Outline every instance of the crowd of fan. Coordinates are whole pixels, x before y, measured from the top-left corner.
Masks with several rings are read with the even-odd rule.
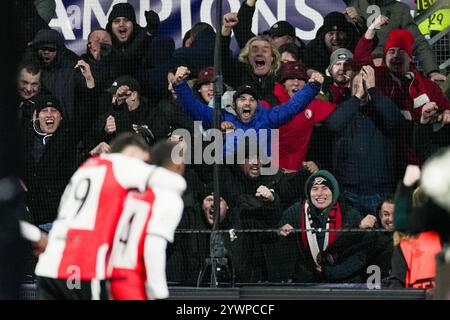
[[[392,267],[395,193],[397,185],[408,188],[413,185],[401,183],[407,164],[420,165],[439,148],[450,144],[450,111],[449,92],[444,92],[436,82],[448,80],[440,73],[430,47],[411,18],[407,6],[396,1],[378,1],[382,14],[367,27],[367,0],[353,0],[345,13],[333,12],[327,14],[315,38],[306,45],[296,36],[294,27],[288,21],[279,21],[261,35],[252,35],[251,26],[257,0],[245,0],[238,13],[225,13],[221,32],[224,85],[221,128],[227,132],[237,129],[279,129],[279,170],[273,175],[261,175],[261,155],[247,150],[244,164],[221,166],[220,229],[279,230],[275,232],[222,233],[221,240],[234,281],[243,283],[272,281],[315,282],[364,282],[369,275],[365,272],[370,265],[380,266],[382,277],[405,287],[404,272]],[[173,132],[181,127],[198,136],[213,126],[214,72],[214,53],[215,31],[210,24],[197,23],[185,34],[182,48],[176,48],[173,38],[159,35],[159,17],[154,11],[146,12],[147,26],[142,28],[136,21],[135,10],[130,4],[119,3],[113,6],[105,29],[95,29],[88,36],[85,55],[78,56],[65,47],[64,39],[58,32],[47,27],[36,32],[27,47],[17,74],[23,160],[20,176],[26,189],[29,220],[47,231],[56,217],[61,195],[73,172],[88,157],[109,151],[109,142],[119,133],[129,131],[142,135],[150,145],[161,139],[184,143],[183,138]],[[185,174],[188,188],[184,196],[184,215],[179,230],[211,230],[213,218],[212,168],[205,164],[187,164]],[[200,270],[210,253],[209,233],[179,233],[168,253],[168,281],[181,284],[195,284]],[[387,232],[292,232],[298,229],[385,229]],[[232,30],[240,49],[238,57],[233,56],[230,46]],[[422,72],[415,66],[416,56]],[[41,19],[37,14],[29,19]],[[200,128],[195,120],[203,121]]]

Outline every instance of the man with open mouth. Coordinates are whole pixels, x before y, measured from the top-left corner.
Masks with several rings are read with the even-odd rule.
[[[280,162],[279,167],[286,171],[298,171],[302,169],[306,160],[308,150],[315,125],[325,120],[330,113],[334,110],[335,104],[316,98],[309,104],[305,110],[295,116],[292,120],[280,127],[279,136],[279,142]],[[279,82],[275,87],[274,93],[281,104],[287,101],[305,86],[309,78],[307,75],[306,68],[303,63],[298,61],[294,62],[285,62],[282,66]],[[317,144],[316,148],[323,148],[322,140],[321,143]],[[317,159],[307,159],[310,160],[319,160]]]
[[[233,97],[233,105],[236,115],[224,110],[222,116],[222,121],[227,121],[233,124],[236,129],[240,129],[245,132],[249,130],[255,130],[257,140],[252,143],[259,143],[261,147],[265,148],[268,156],[269,155],[271,146],[268,141],[269,134],[265,137],[266,141],[263,141],[264,137],[260,139],[261,132],[268,133],[267,130],[276,129],[286,123],[299,113],[313,100],[320,90],[321,85],[323,81],[323,76],[318,73],[314,73],[309,80],[309,82],[288,101],[275,108],[268,109],[262,106],[259,102],[259,97],[254,87],[247,85],[239,87]],[[185,80],[189,76],[190,70],[186,67],[182,66],[177,69],[173,84],[178,100],[184,111],[196,120],[201,121],[204,127],[209,128],[213,128],[213,114],[214,110],[196,99],[192,91]],[[225,137],[224,151],[226,155],[233,155],[239,142],[238,136],[233,135]]]
[[[401,166],[396,174],[399,178],[407,164],[420,163],[415,151],[412,146],[413,122],[418,122],[421,118],[423,109],[433,107],[440,116],[440,121],[442,125],[450,123],[450,103],[447,99],[438,85],[416,69],[413,63],[413,57],[419,53],[413,50],[414,37],[408,29],[395,29],[390,31],[384,47],[384,58],[381,66],[375,66],[372,59],[372,53],[375,43],[374,39],[379,30],[390,21],[388,17],[380,15],[369,27],[365,34],[359,41],[354,53],[354,61],[356,66],[370,65],[374,68],[376,77],[376,86],[381,92],[395,103],[406,120],[405,126],[397,135],[398,142],[401,147]]]

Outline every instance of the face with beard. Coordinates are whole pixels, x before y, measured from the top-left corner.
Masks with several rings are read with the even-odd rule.
[[[305,84],[305,81],[301,79],[287,79],[286,81],[285,79],[284,86],[286,91],[291,98],[295,93],[303,88]]]
[[[392,47],[387,50],[385,60],[387,66],[391,72],[397,76],[402,76],[406,74],[406,73],[410,71],[411,58],[405,50],[401,48],[397,47]]]
[[[252,68],[254,74],[258,76],[262,76],[267,75],[270,71],[273,60],[271,45],[268,41],[260,40],[256,40],[250,45],[250,49],[248,57],[248,61]]]
[[[59,128],[62,118],[60,113],[56,108],[52,107],[46,107],[41,110],[38,115],[38,119],[40,128],[43,133],[50,134],[54,133]]]
[[[350,60],[338,60],[332,67],[330,71],[330,73],[335,83],[336,84],[341,86],[349,84],[350,80],[353,75],[352,65],[351,64]]]
[[[134,27],[133,22],[128,19],[124,17],[118,17],[112,21],[111,28],[112,32],[115,36],[119,42],[124,43],[128,41],[131,37]]]
[[[338,49],[341,48],[345,47],[345,45],[347,42],[347,34],[343,31],[330,31],[325,34],[324,40],[325,44],[329,52],[333,52]]]
[[[257,156],[251,156],[248,158],[246,158],[244,164],[240,165],[241,169],[246,176],[251,179],[254,179],[260,176],[261,172],[261,163]]]
[[[311,201],[314,207],[315,207],[320,210],[321,210],[325,209],[331,205],[332,199],[332,192],[326,185],[322,184],[320,185],[316,185],[312,186],[310,193]]]
[[[89,51],[96,61],[100,60],[102,56],[107,56],[109,49],[112,44],[112,40],[110,35],[107,31],[103,30],[97,30],[92,32],[88,38],[88,42],[87,46]]]
[[[251,121],[254,117],[256,113],[257,109],[257,102],[255,98],[251,95],[250,94],[242,93],[235,101],[235,110],[239,118],[243,123],[247,123]]]
[[[50,47],[41,47],[40,49],[39,47],[38,54],[39,56],[41,61],[46,65],[50,65],[56,58],[57,54],[56,48]]]
[[[214,216],[213,218],[214,210],[214,196],[212,195],[208,195],[203,201],[202,207],[207,223],[212,226],[214,221]],[[225,218],[227,214],[228,207],[226,202],[221,196],[220,201],[220,216],[219,221],[222,222]]]

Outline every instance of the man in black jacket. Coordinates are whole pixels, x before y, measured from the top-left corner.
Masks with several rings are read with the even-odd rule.
[[[339,231],[327,231],[321,232],[320,229],[356,228],[360,221],[359,214],[353,209],[345,205],[345,202],[338,200],[340,195],[339,186],[333,175],[325,170],[319,170],[310,176],[306,182],[304,189],[305,193],[304,200],[296,203],[282,213],[283,215],[279,223],[279,235],[285,237],[293,233],[294,229],[302,228],[308,230],[295,234],[298,247],[295,259],[295,267],[290,279],[300,283],[357,281],[361,267],[366,263],[366,252],[357,247],[353,247],[355,236],[351,234],[345,234]],[[345,260],[342,255],[338,258],[345,263],[331,264],[325,253],[330,247],[334,247],[333,252],[345,253]]]
[[[331,12],[324,17],[324,23],[319,29],[316,34],[316,38],[309,42],[304,52],[304,61],[307,67],[323,73],[325,72],[329,64],[331,54],[336,50],[340,48],[345,48],[353,52],[362,33],[359,33],[353,24],[349,22],[344,14],[337,12]]]
[[[333,162],[334,171],[343,191],[343,196],[364,216],[369,213],[375,213],[380,202],[386,194],[394,192],[398,176],[397,159],[396,155],[397,147],[394,141],[397,132],[403,125],[404,119],[397,106],[388,98],[382,94],[380,90],[375,87],[375,76],[373,68],[369,66],[364,66],[361,72],[352,81],[352,97],[337,106],[334,112],[330,114],[326,122],[329,129],[334,133],[333,154]]]
[[[97,145],[100,141],[110,142],[114,137],[122,132],[130,131],[138,133],[142,135],[150,145],[158,140],[166,137],[170,130],[168,122],[161,118],[161,114],[157,112],[157,108],[151,106],[146,98],[141,93],[141,87],[135,78],[126,75],[120,77],[115,80],[107,91],[112,95],[107,112],[100,115],[93,129],[95,131],[90,142],[90,147]]]
[[[112,40],[113,50],[115,58],[113,65],[116,75],[122,75],[126,74],[135,75],[137,71],[141,68],[148,53],[149,47],[152,37],[148,32],[137,23],[134,7],[130,4],[126,3],[119,3],[114,5],[111,12],[108,17],[108,22],[105,29],[110,33]]]

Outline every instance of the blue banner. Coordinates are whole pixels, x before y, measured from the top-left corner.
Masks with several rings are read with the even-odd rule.
[[[128,2],[134,6],[138,23],[142,26],[146,25],[144,14],[145,10],[153,10],[159,14],[161,21],[160,34],[169,35],[175,39],[177,47],[181,45],[183,35],[196,23],[201,21],[215,25],[215,0],[72,0],[56,0],[56,17],[50,21],[49,25],[62,33],[69,48],[79,54],[86,51],[86,39],[91,30],[97,27],[105,27],[107,23],[107,18],[114,3]],[[323,16],[332,11],[344,12],[346,5],[344,0],[259,0],[253,22],[252,30],[256,35],[267,29],[278,20],[287,20],[295,26],[297,36],[307,42],[315,37],[316,32],[323,22]],[[242,0],[223,0],[223,13],[239,10]],[[402,0],[411,6],[414,0]]]

